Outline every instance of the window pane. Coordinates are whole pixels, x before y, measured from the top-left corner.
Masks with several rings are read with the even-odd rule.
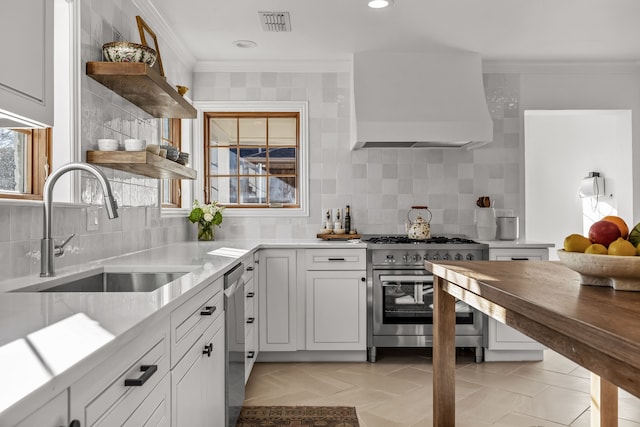
[[[255,176],[255,177],[240,177],[241,188],[240,195],[242,204],[263,204],[267,202],[266,193],[266,177]]]
[[[27,144],[27,135],[23,133],[14,131],[7,129],[0,128],[0,191],[11,192],[19,192],[21,193],[26,191],[26,166]]]
[[[171,184],[169,179],[163,179],[162,182],[162,204],[169,204],[173,203],[171,195]]]
[[[297,150],[291,147],[292,148],[275,148],[269,149],[268,155],[269,157],[269,174],[290,175],[296,175],[297,158],[296,160]]]
[[[269,202],[272,203],[295,204],[296,200],[296,177],[277,177],[269,176]]]
[[[237,145],[237,118],[211,118],[209,124],[209,144],[212,146],[222,146]]]
[[[242,148],[240,151],[240,159],[241,175],[266,175],[266,150],[263,148]]]
[[[290,146],[297,146],[297,132],[296,125],[297,121],[296,118],[290,117],[292,118],[269,118],[269,123],[268,134],[269,138],[268,142],[270,146],[281,146],[285,145]]]
[[[237,174],[237,149],[221,148],[211,148],[209,152],[209,173],[212,175],[224,175]]]
[[[171,139],[170,136],[171,136],[170,129],[170,119],[168,118],[163,118],[162,121],[162,138],[165,139]]]
[[[241,118],[239,121],[239,138],[240,145],[254,145],[262,146],[266,145],[266,139],[267,135],[266,128],[267,118]]]
[[[237,178],[233,177],[209,177],[210,199],[212,201],[217,201],[223,204],[238,204],[237,195]]]

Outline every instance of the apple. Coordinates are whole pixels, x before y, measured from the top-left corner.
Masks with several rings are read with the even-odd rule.
[[[588,236],[591,243],[594,244],[598,243],[607,247],[613,242],[621,236],[621,232],[617,225],[612,222],[602,220],[596,222],[590,227]]]

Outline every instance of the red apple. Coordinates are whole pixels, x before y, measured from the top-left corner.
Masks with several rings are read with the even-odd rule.
[[[620,230],[617,225],[609,221],[600,220],[596,222],[590,227],[589,232],[589,239],[592,244],[598,243],[603,245],[606,247],[621,236]]]

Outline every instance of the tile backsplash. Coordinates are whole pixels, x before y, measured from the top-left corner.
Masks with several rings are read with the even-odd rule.
[[[474,211],[476,197],[488,195],[495,201],[495,207],[517,211],[520,197],[519,98],[519,74],[484,74],[486,98],[494,124],[494,141],[486,146],[471,150],[447,149],[407,150],[380,149],[350,150],[351,80],[348,72],[305,73],[287,72],[196,72],[194,79],[194,101],[244,101],[262,100],[275,101],[309,101],[310,140],[309,144],[310,218],[252,218],[226,217],[217,235],[222,238],[244,239],[253,236],[268,238],[314,237],[321,228],[321,211],[326,208],[345,207],[348,203],[352,208],[352,226],[362,233],[405,233],[404,223],[411,205],[428,205],[433,215],[431,232],[475,236]]]

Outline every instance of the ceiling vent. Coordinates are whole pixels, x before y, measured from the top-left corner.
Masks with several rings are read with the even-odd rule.
[[[291,30],[290,17],[289,12],[258,12],[260,16],[262,29],[266,32],[290,32]]]

